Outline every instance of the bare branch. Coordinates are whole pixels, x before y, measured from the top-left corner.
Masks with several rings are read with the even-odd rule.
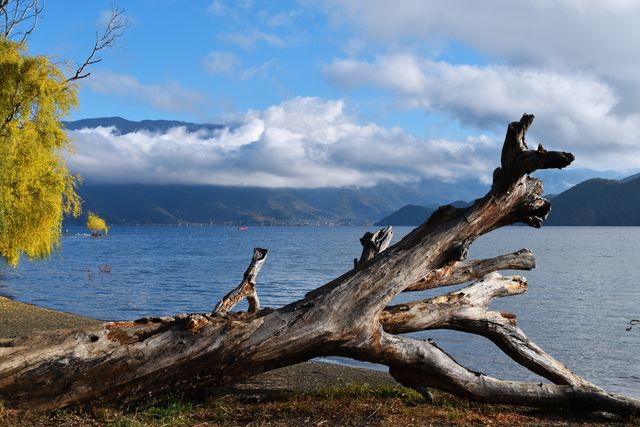
[[[519,251],[489,259],[465,261],[457,261],[451,262],[437,269],[432,270],[428,275],[422,278],[405,289],[404,292],[420,291],[459,284],[480,278],[490,273],[503,270],[530,270],[535,267],[535,259],[532,253],[527,249],[521,249]]]
[[[545,407],[546,406],[561,406],[592,411],[605,411],[626,414],[636,414],[640,406],[640,400],[609,393],[591,384],[578,387],[563,385],[521,382],[502,380],[469,370],[459,364],[450,356],[433,343],[382,333],[380,340],[376,347],[377,351],[373,358],[376,362],[389,363],[391,375],[404,385],[415,388],[432,387],[478,401],[493,403],[497,402],[518,405]]]
[[[0,0],[0,33],[4,38],[13,40],[21,43],[25,43],[37,25],[38,19],[44,7],[44,0],[31,0],[27,1],[19,0]],[[25,31],[20,29],[23,25],[27,26]]]
[[[561,169],[572,163],[575,157],[570,153],[555,151],[548,151],[540,144],[536,150],[529,150],[525,140],[526,133],[533,122],[534,115],[525,113],[519,121],[510,123],[507,130],[501,156],[501,167],[494,170],[493,184],[493,188],[504,189],[516,181],[525,174],[529,174],[537,170],[554,168]]]
[[[497,274],[492,274],[477,282],[456,292],[420,301],[388,307],[381,316],[380,321],[385,331],[393,334],[413,332],[440,328],[457,330],[483,336],[491,340],[506,354],[518,363],[557,384],[583,386],[589,384],[573,373],[565,366],[547,354],[527,337],[516,325],[515,315],[504,312],[496,312],[487,310],[488,303],[495,298],[520,294],[526,291],[526,282],[520,276],[504,277]]]
[[[120,9],[115,5],[112,5],[111,15],[107,24],[102,34],[96,32],[96,39],[92,50],[83,63],[76,69],[75,74],[67,79],[66,82],[70,82],[82,79],[91,75],[91,72],[84,71],[86,68],[101,61],[100,53],[104,50],[112,46],[114,41],[123,34],[130,24],[124,15],[124,10]]]
[[[255,313],[260,309],[259,301],[256,289],[256,278],[266,259],[268,251],[262,248],[254,248],[252,260],[244,274],[242,282],[233,290],[228,293],[216,306],[211,315],[225,315],[236,305],[246,297],[249,304],[249,313]]]
[[[504,277],[497,273],[492,273],[481,280],[458,291],[435,297],[403,304],[388,307],[380,314],[380,321],[386,331],[394,333],[406,333],[429,329],[440,328],[448,326],[452,318],[470,307],[480,307],[484,309],[493,298],[520,294],[526,292],[527,286],[526,280],[520,276],[512,276]]]

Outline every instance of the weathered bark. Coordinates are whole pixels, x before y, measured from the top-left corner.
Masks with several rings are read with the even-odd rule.
[[[248,302],[248,313],[255,313],[259,311],[260,305],[256,289],[256,283],[257,275],[265,262],[268,251],[262,248],[254,248],[254,251],[251,263],[243,275],[243,280],[235,289],[230,292],[217,304],[211,315],[226,315],[233,307],[246,298]]]
[[[504,270],[532,270],[535,266],[535,259],[532,253],[527,249],[523,249],[513,253],[499,256],[491,259],[464,261],[455,261],[433,270],[427,275],[405,289],[404,292],[415,291],[420,291],[464,283],[473,280],[478,279],[492,272]]]
[[[322,356],[333,355],[386,364],[397,381],[424,393],[429,386],[480,401],[538,406],[560,406],[625,413],[639,412],[640,401],[606,392],[578,376],[540,349],[517,327],[514,314],[489,311],[488,304],[494,298],[526,292],[527,283],[521,276],[503,277],[495,272],[505,269],[533,269],[534,257],[527,249],[487,260],[466,261],[468,247],[481,235],[517,221],[540,228],[551,206],[542,196],[542,182],[526,174],[538,169],[565,167],[573,161],[572,154],[543,150],[528,151],[524,138],[534,116],[524,115],[522,119],[509,125],[502,154],[501,165],[494,173],[494,182],[488,194],[467,208],[442,207],[398,243],[384,250],[388,229],[363,237],[363,254],[354,269],[283,308],[258,310],[255,277],[267,253],[257,250],[242,283],[220,302],[213,314],[180,315],[168,318],[147,318],[132,322],[109,323],[93,328],[42,333],[2,343],[0,350],[0,393],[8,406],[50,409],[74,403],[135,400],[165,392],[233,382],[260,372]],[[526,383],[495,379],[463,368],[433,343],[414,340],[399,334],[435,328],[446,328],[485,336],[519,363],[549,380],[551,384]],[[401,292],[423,290],[478,280],[465,288],[437,297],[389,307],[391,300]],[[256,298],[248,313],[228,313],[232,306],[248,295]]]
[[[359,260],[354,258],[354,269],[373,258],[388,247],[392,239],[393,235],[392,228],[390,226],[380,229],[373,233],[367,231],[360,240],[363,249]]]

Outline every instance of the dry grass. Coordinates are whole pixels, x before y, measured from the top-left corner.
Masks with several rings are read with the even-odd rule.
[[[89,407],[60,410],[49,413],[21,412],[0,409],[0,424],[10,426],[137,426],[292,426],[303,425],[326,426],[360,426],[365,425],[398,427],[435,425],[440,426],[496,425],[505,426],[609,426],[640,425],[637,419],[615,419],[602,416],[587,416],[579,417],[560,411],[544,412],[527,408],[477,404],[441,393],[435,393],[435,404],[427,404],[416,391],[393,385],[350,385],[346,386],[318,388],[307,392],[284,392],[253,395],[215,395],[202,399],[173,398],[160,405],[142,406],[128,410],[111,407]]]

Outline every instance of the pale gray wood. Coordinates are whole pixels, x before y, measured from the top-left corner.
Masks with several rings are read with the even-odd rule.
[[[226,315],[233,307],[246,298],[248,302],[248,313],[254,313],[259,312],[260,304],[256,288],[256,282],[257,276],[263,265],[266,260],[268,250],[261,248],[254,248],[252,260],[244,274],[242,282],[238,286],[223,297],[216,305],[211,315]]]
[[[374,233],[366,232],[360,240],[362,247],[362,252],[359,260],[354,260],[354,267],[356,268],[368,261],[386,249],[389,245],[393,236],[392,226],[388,226],[378,230]]]
[[[488,305],[494,298],[517,295],[527,291],[527,281],[521,276],[504,277],[494,273],[458,291],[428,299],[387,307],[380,316],[380,321],[385,331],[394,334],[441,328],[452,329],[484,336],[490,339],[509,356],[514,360],[532,371],[548,379],[556,384],[583,385],[588,383],[577,376],[565,366],[551,357],[535,344],[518,328],[515,315],[505,312],[496,312],[488,310]]]
[[[422,278],[405,289],[403,292],[418,291],[459,284],[480,278],[490,273],[503,270],[532,270],[535,266],[535,258],[529,249],[521,249],[519,251],[489,259],[460,261],[453,261],[439,268],[430,271],[428,275]]]

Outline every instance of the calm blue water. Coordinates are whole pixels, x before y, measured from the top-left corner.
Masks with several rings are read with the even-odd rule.
[[[269,256],[257,280],[262,305],[276,307],[298,299],[305,293],[352,268],[352,259],[360,254],[359,239],[367,229],[360,227],[265,227],[240,231],[231,227],[180,228],[176,227],[122,227],[112,229],[107,239],[94,239],[82,236],[63,236],[61,251],[46,261],[21,263],[17,269],[0,269],[0,293],[21,301],[106,320],[135,318],[147,315],[168,315],[184,312],[207,312],[229,290],[238,284],[256,245],[269,248]],[[522,273],[529,280],[529,293],[499,300],[492,307],[518,313],[520,327],[545,350],[597,384],[612,390],[640,397],[640,328],[626,332],[628,319],[640,317],[640,228],[550,227],[536,230],[525,227],[507,227],[483,237],[472,246],[470,258],[489,257],[526,247],[533,250],[537,258],[537,269]],[[519,367],[483,338],[450,331],[428,331],[417,336],[433,338],[460,362],[475,369],[504,378],[539,380],[536,376]],[[437,292],[401,295],[398,301],[427,296]],[[395,242],[411,228],[397,227]],[[100,273],[101,264],[111,264],[112,273]],[[83,233],[82,228],[69,231]]]

